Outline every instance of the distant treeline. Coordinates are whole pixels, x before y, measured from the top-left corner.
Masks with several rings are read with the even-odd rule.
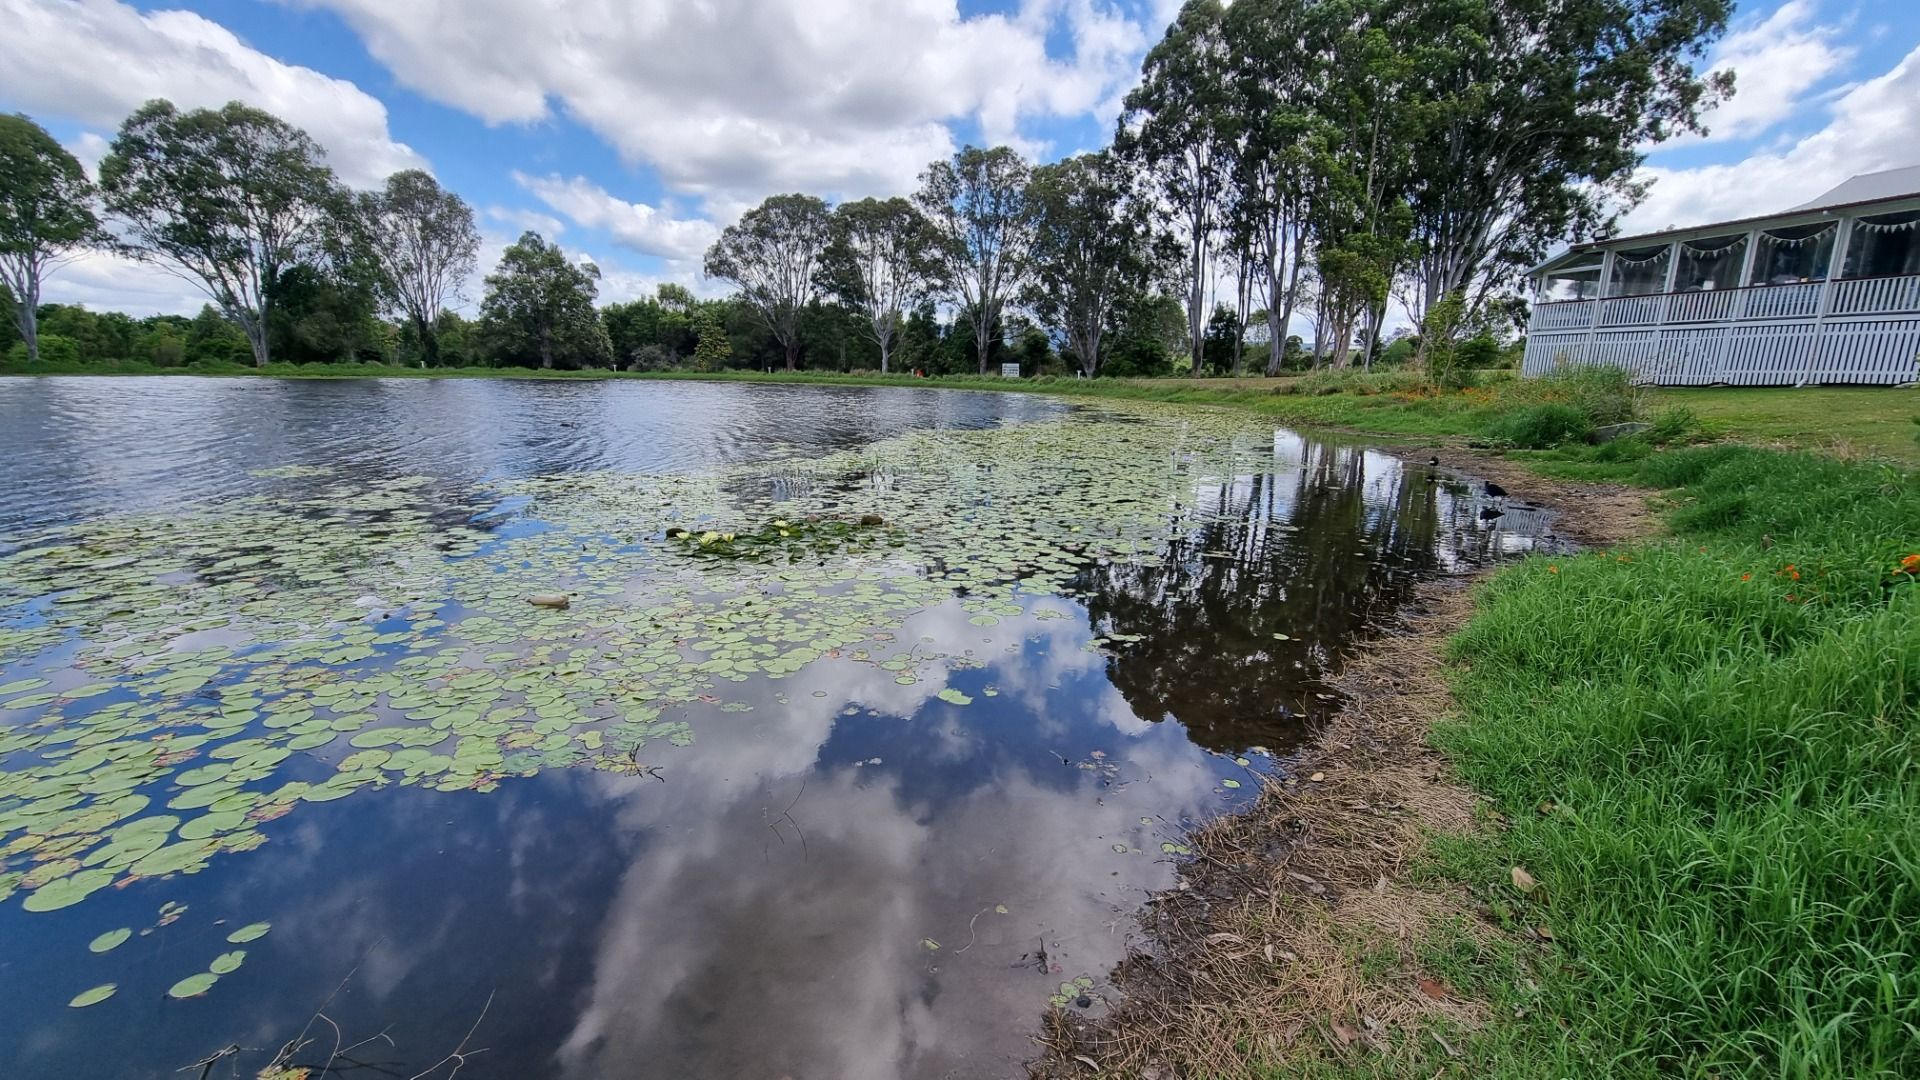
[[[988,370],[1014,360],[1025,370],[1138,375],[1411,361],[1434,373],[1495,357],[1526,314],[1515,288],[1523,269],[1568,235],[1605,233],[1642,192],[1632,179],[1643,147],[1698,127],[1701,108],[1731,90],[1731,75],[1695,70],[1708,45],[1724,31],[1732,0],[1236,0],[1189,0],[1146,60],[1107,149],[1035,167],[1009,147],[967,148],[926,168],[912,197],[830,202],[808,194],[773,195],[724,230],[703,261],[707,277],[734,285],[733,296],[703,301],[674,286],[641,300],[598,307],[599,271],[529,231],[485,278],[475,320],[448,310],[475,272],[479,238],[469,204],[422,171],[399,172],[376,191],[348,191],[306,132],[242,103],[183,112],[167,101],[152,101],[124,121],[94,182],[66,150],[27,117],[0,117],[0,283],[15,319],[7,359],[12,369],[109,363],[161,365],[331,361],[560,367]],[[211,303],[197,319],[138,319],[41,304],[42,280],[64,257],[109,248],[165,268],[202,288]],[[1393,300],[1417,330],[1398,345],[1384,333]],[[1313,323],[1310,349],[1287,333],[1296,314]]]

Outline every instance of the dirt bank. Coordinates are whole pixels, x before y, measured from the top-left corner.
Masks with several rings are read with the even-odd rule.
[[[1154,1080],[1261,1075],[1267,1069],[1379,1050],[1411,1057],[1453,1052],[1439,1029],[1479,1023],[1486,1008],[1423,966],[1416,946],[1440,930],[1470,938],[1499,935],[1464,890],[1408,877],[1429,836],[1476,829],[1476,795],[1454,781],[1446,759],[1428,743],[1428,730],[1451,709],[1443,659],[1445,642],[1471,615],[1470,587],[1481,575],[1462,575],[1425,584],[1398,624],[1347,657],[1337,683],[1349,700],[1327,729],[1247,811],[1215,820],[1190,838],[1179,887],[1149,899],[1139,918],[1150,945],[1126,958],[1109,976],[1120,992],[1110,1011],[1091,1019],[1074,1010],[1054,1010],[1045,1018],[1044,1055],[1030,1067],[1034,1077],[1113,1076]],[[1650,534],[1654,528],[1645,490],[1547,480],[1497,457],[1438,450],[1442,467],[1500,483],[1518,498],[1556,510],[1561,534],[1592,546]],[[1407,448],[1401,456],[1423,463],[1432,451]]]

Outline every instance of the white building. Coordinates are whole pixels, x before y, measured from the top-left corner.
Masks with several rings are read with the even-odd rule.
[[[1523,371],[1541,375],[1560,363],[1608,364],[1627,368],[1647,382],[1669,385],[1907,384],[1920,375],[1920,165],[1854,177],[1805,205],[1763,217],[1580,244],[1530,271],[1535,290]]]

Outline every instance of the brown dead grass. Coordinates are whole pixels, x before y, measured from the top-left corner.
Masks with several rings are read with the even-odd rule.
[[[1109,979],[1123,994],[1107,1014],[1093,1019],[1055,1008],[1045,1019],[1042,1057],[1029,1067],[1035,1078],[1110,1076],[1156,1080],[1268,1076],[1318,1060],[1376,1053],[1387,1066],[1398,1055],[1431,1050],[1428,1038],[1451,1054],[1444,1032],[1470,1029],[1486,1019],[1486,1007],[1420,969],[1417,945],[1443,924],[1483,941],[1498,934],[1463,891],[1406,880],[1429,837],[1475,829],[1476,796],[1458,783],[1426,734],[1452,707],[1442,656],[1445,642],[1471,615],[1470,576],[1423,585],[1400,626],[1357,649],[1336,680],[1349,702],[1310,748],[1288,763],[1284,781],[1269,783],[1249,810],[1214,820],[1189,837],[1179,887],[1152,898],[1139,917],[1150,944],[1121,962]],[[1653,530],[1644,491],[1544,480],[1501,460],[1440,451],[1443,466],[1490,479],[1558,511],[1561,532],[1589,544],[1609,543]],[[1408,450],[1404,456],[1424,463],[1429,452]]]

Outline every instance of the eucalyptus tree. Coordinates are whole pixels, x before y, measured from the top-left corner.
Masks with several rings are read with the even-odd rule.
[[[1309,251],[1312,148],[1317,139],[1324,139],[1330,123],[1321,113],[1329,38],[1345,28],[1334,4],[1296,0],[1237,0],[1228,11],[1222,28],[1229,52],[1230,107],[1238,113],[1236,151],[1231,175],[1233,211],[1229,227],[1244,255],[1242,270],[1251,275],[1262,301],[1271,342],[1284,342],[1296,307]],[[1270,349],[1265,374],[1277,375],[1284,357],[1280,348]]]
[[[608,334],[594,307],[599,271],[592,263],[572,263],[558,246],[549,243],[536,232],[528,231],[504,251],[495,272],[486,278],[481,310],[481,331],[499,354],[511,359],[537,355],[542,369],[552,369],[559,358],[579,367],[613,361]]]
[[[1192,373],[1198,377],[1204,365],[1204,339],[1207,316],[1207,280],[1212,268],[1215,241],[1228,212],[1231,172],[1236,154],[1236,132],[1224,9],[1218,0],[1186,0],[1164,38],[1145,57],[1141,82],[1126,97],[1114,147],[1140,169],[1175,228],[1186,262],[1180,276],[1186,299]]]
[[[218,109],[178,110],[171,102],[156,99],[133,113],[123,124],[99,170],[106,207],[123,225],[129,253],[178,275],[203,290],[222,314],[236,323],[248,339],[256,366],[269,362],[267,318],[273,284],[285,269],[322,255],[346,198],[317,145],[304,131],[264,111],[234,101]]]
[[[1457,0],[1421,9],[1408,23],[1409,40],[1419,42],[1428,116],[1414,163],[1413,234],[1418,243],[1418,300],[1427,308],[1449,293],[1461,292],[1471,313],[1551,244],[1570,234],[1591,235],[1608,227],[1619,208],[1640,196],[1633,175],[1647,147],[1678,133],[1699,130],[1701,109],[1732,89],[1730,74],[1704,74],[1695,67],[1726,26],[1733,0],[1584,0],[1573,9],[1561,0]]]
[[[979,373],[984,376],[999,322],[1006,304],[1019,295],[1031,271],[1031,257],[1036,234],[1035,217],[1028,196],[1029,166],[1013,149],[1003,146],[988,149],[966,146],[949,161],[935,161],[923,173],[915,201],[931,227],[930,252],[935,261],[937,280],[970,322]]]
[[[1131,194],[1124,168],[1108,153],[1085,154],[1034,170],[1028,189],[1036,224],[1032,277],[1025,294],[1026,305],[1043,325],[1063,337],[1085,376],[1092,377],[1100,373],[1102,338],[1120,313],[1146,286],[1150,268],[1145,210]]]
[[[871,198],[841,204],[833,213],[832,239],[823,258],[822,281],[827,289],[839,296],[865,319],[879,351],[880,371],[888,372],[892,348],[906,316],[931,289],[930,225],[908,199],[896,197],[883,200]]]
[[[10,296],[12,317],[30,361],[39,359],[37,317],[43,278],[53,267],[80,252],[105,240],[94,207],[96,191],[77,159],[40,126],[24,115],[0,115],[0,284]]]
[[[432,175],[420,170],[405,170],[388,177],[382,190],[360,193],[355,200],[358,237],[376,271],[371,277],[375,292],[388,311],[413,325],[428,364],[438,363],[439,350],[435,328],[440,314],[474,272],[480,240],[471,208],[460,196],[441,187]]]
[[[704,266],[706,275],[735,283],[747,303],[757,312],[784,351],[786,371],[796,370],[801,342],[800,315],[819,294],[818,278],[823,256],[832,236],[832,215],[825,201],[802,193],[771,196],[727,228],[707,252]]]

